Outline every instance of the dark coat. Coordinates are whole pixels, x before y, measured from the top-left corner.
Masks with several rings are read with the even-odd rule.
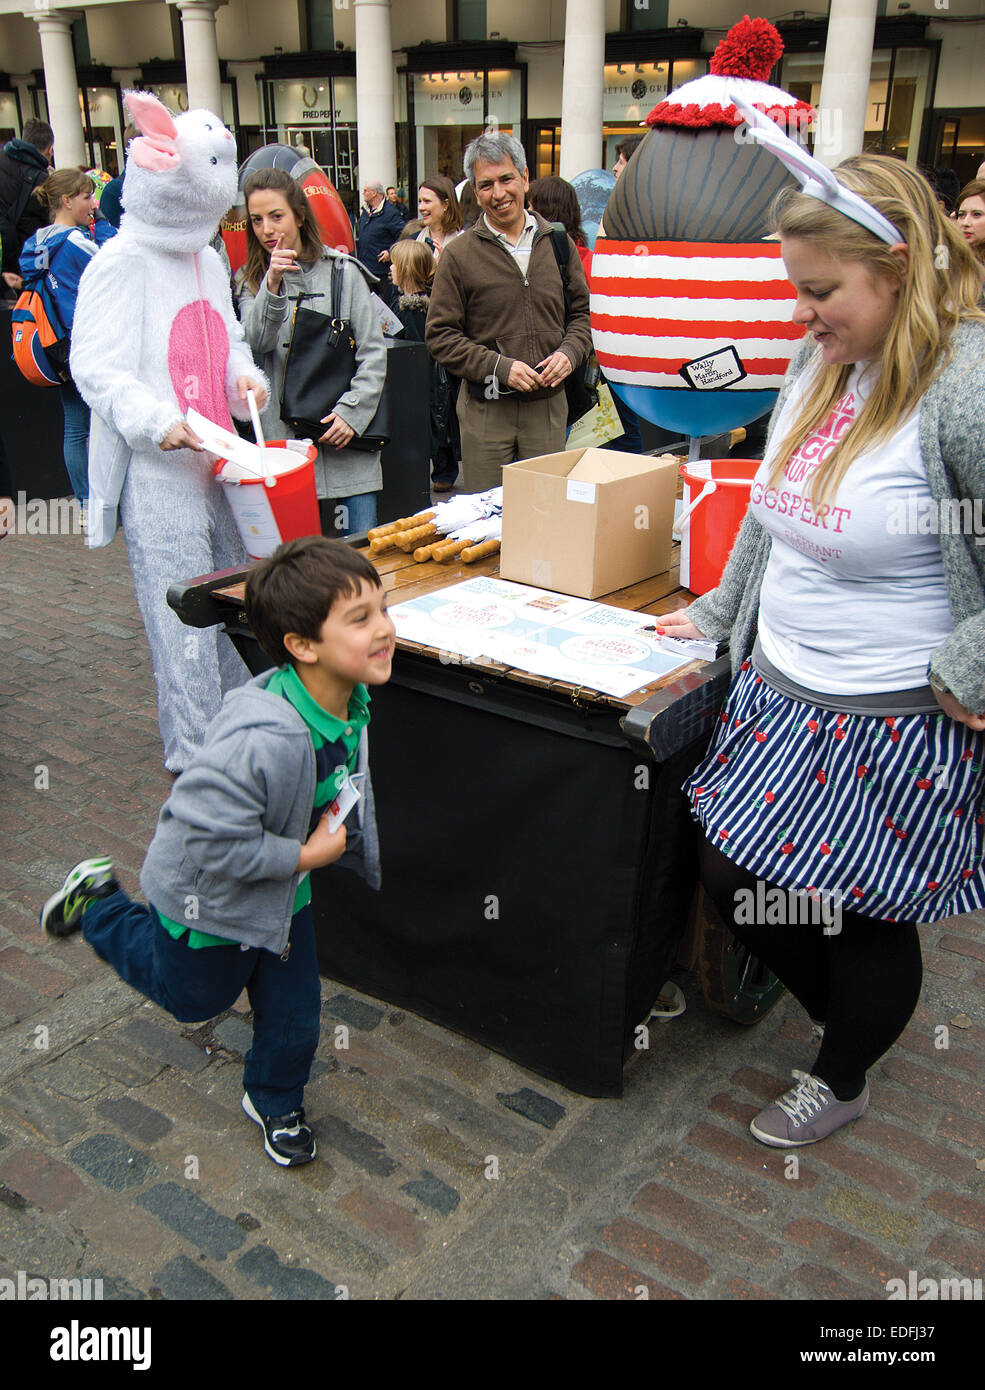
[[[7,142],[0,154],[0,236],[3,242],[2,253],[2,270],[17,273],[20,253],[26,239],[49,222],[48,210],[39,198],[30,195],[14,228],[7,222],[22,197],[25,184],[32,190],[49,176],[49,166],[43,155],[32,145],[17,138]]]
[[[397,208],[384,199],[381,209],[372,214],[367,210],[363,210],[358,223],[356,256],[373,274],[379,276],[382,268],[378,258],[381,252],[389,249],[400,236],[404,226],[404,221]]]

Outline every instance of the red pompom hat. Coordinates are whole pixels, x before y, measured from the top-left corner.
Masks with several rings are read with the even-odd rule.
[[[802,126],[816,113],[809,104],[766,82],[767,77],[783,51],[783,40],[774,25],[764,18],[752,19],[747,15],[730,29],[713,53],[708,74],[683,85],[658,104],[648,115],[645,122],[649,127],[697,130],[711,128],[733,128],[742,124],[744,119],[728,96],[728,87],[736,88],[741,96],[793,133],[791,127]]]

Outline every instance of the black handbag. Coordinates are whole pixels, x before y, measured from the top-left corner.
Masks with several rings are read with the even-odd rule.
[[[568,407],[568,427],[598,404],[598,388],[600,377],[600,370],[594,353],[590,353],[586,361],[573,368],[564,381]],[[565,312],[565,326],[570,316],[570,305],[568,271],[569,247],[568,235],[562,223],[551,223],[551,239],[562,282]]]
[[[357,370],[356,345],[350,321],[342,319],[334,312],[341,299],[342,265],[337,261],[332,268],[332,316],[302,306],[302,299],[321,296],[300,294],[293,318],[282,387],[280,418],[296,435],[317,441],[326,430],[322,419],[331,414],[339,400],[349,389]],[[374,452],[381,450],[390,440],[390,415],[387,385],[385,381],[375,414],[362,434],[353,436],[345,447]]]

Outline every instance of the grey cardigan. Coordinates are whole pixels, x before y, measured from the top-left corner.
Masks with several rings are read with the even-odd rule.
[[[299,713],[288,700],[265,689],[274,671],[268,671],[229,693],[192,762],[179,778],[162,810],[140,874],[140,885],[149,902],[162,914],[188,927],[280,953],[285,949],[299,877],[296,868],[311,816],[316,782],[315,757],[311,736]],[[338,864],[355,870],[376,890],[381,883],[379,846],[368,760],[368,743],[365,730],[359,748],[357,772],[365,774],[362,798],[347,819],[347,850]]]
[[[950,501],[969,499],[978,512],[976,527],[981,524],[982,499],[985,494],[985,325],[971,322],[960,325],[952,337],[950,359],[920,400],[920,449],[931,493],[945,518]],[[939,537],[954,629],[933,653],[929,669],[973,715],[985,711],[985,536],[950,530],[943,524]],[[686,611],[689,618],[708,638],[729,641],[733,673],[751,652],[756,637],[760,592],[771,547],[771,537],[751,514],[747,512],[718,587],[697,599]],[[769,439],[794,381],[813,359],[814,346],[808,339],[798,350],[790,364],[770,422]]]
[[[306,307],[331,316],[331,274],[336,259],[345,263],[338,316],[350,321],[356,342],[357,370],[350,387],[336,405],[337,414],[360,435],[376,413],[387,372],[387,355],[380,322],[370,297],[370,284],[379,282],[354,258],[325,247],[320,260],[284,276],[278,295],[270,294],[264,278],[255,296],[242,282],[236,298],[246,339],[270,380],[270,396],[260,420],[267,439],[291,438],[291,432],[280,418],[280,405],[293,312],[299,293],[321,297],[302,301]],[[354,449],[320,446],[315,468],[318,497],[341,498],[382,489],[381,454]]]

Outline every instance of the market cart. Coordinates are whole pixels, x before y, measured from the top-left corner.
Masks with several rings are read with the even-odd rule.
[[[332,867],[313,874],[313,899],[321,973],[449,1027],[584,1095],[620,1096],[624,1061],[646,1037],[638,1031],[677,960],[697,961],[707,1003],[745,1024],[762,1018],[782,992],[778,982],[695,902],[697,835],[678,789],[705,751],[728,681],[728,659],[693,663],[622,700],[481,660],[471,662],[398,638],[392,680],[373,692],[371,763],[383,859],[383,890],[375,894],[350,872]],[[254,672],[268,665],[249,629],[242,606],[242,573],[229,571],[171,589],[168,602],[193,627],[222,623]],[[394,603],[497,570],[498,556],[471,565],[424,563],[398,551],[374,560]],[[691,602],[674,569],[605,597],[603,602],[659,616]]]

